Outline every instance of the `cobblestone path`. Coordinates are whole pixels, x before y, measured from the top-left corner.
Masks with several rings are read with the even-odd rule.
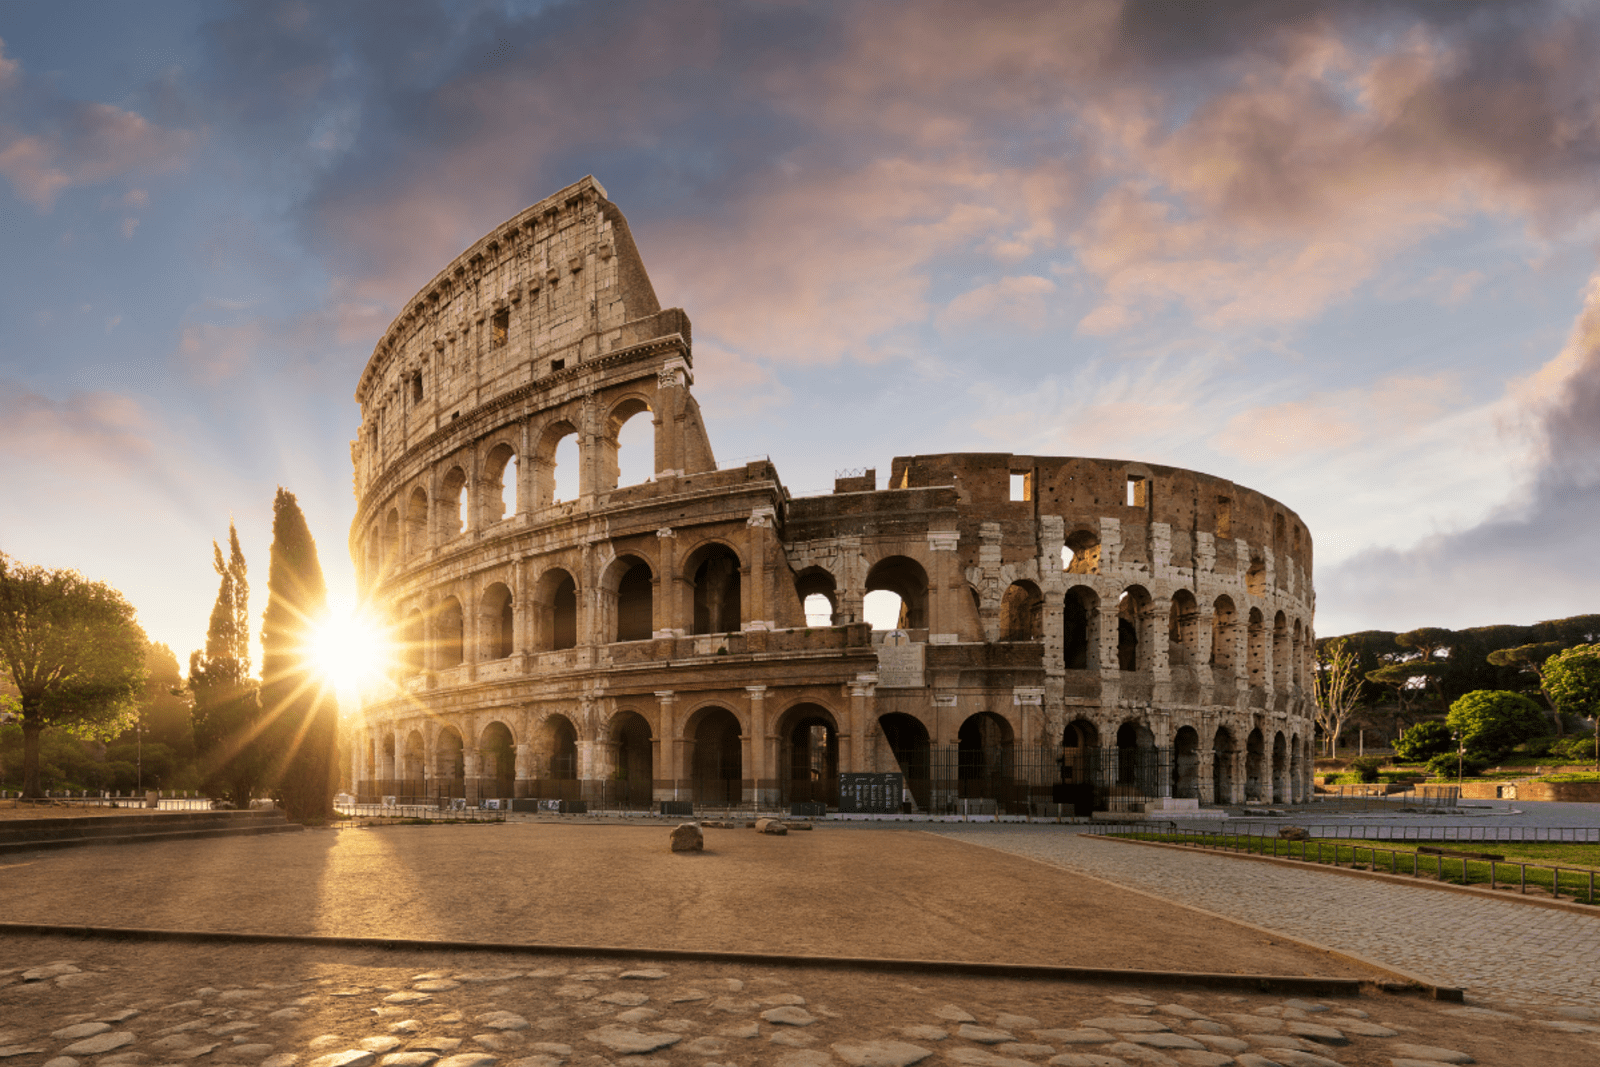
[[[911,1067],[1359,1067],[1594,1062],[1600,1031],[1594,1010],[1507,1013],[1379,993],[1317,1000],[1203,989],[1006,981],[734,966],[290,948],[192,946],[10,937],[0,940],[0,1063],[7,1067],[561,1067]]]
[[[1003,825],[992,827],[930,828],[930,832],[1032,858],[1329,946],[1341,947],[1375,961],[1467,990],[1473,998],[1510,1006],[1593,1005],[1600,994],[1600,914],[1595,917],[1448,892],[1234,859],[1217,855],[1110,842],[1054,828]]]

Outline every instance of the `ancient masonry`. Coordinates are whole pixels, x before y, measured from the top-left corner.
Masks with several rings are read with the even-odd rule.
[[[831,495],[791,497],[769,460],[719,470],[694,397],[691,325],[683,310],[661,308],[624,218],[589,177],[523,211],[474,244],[413,297],[377,345],[355,391],[364,419],[352,449],[358,505],[350,545],[364,589],[389,612],[405,651],[391,689],[366,697],[353,751],[355,788],[363,797],[556,797],[643,808],[667,799],[723,804],[837,803],[840,772],[903,772],[912,807],[937,811],[978,802],[1006,812],[1297,800],[1309,792],[1313,728],[1307,679],[1312,647],[1311,538],[1295,513],[1268,497],[1201,472],[1112,460],[984,453],[897,457],[881,490],[874,471],[838,479]],[[653,477],[619,486],[619,436],[635,416],[653,428]],[[862,609],[874,591],[900,598],[899,628],[874,632]],[[558,449],[579,466],[574,499],[556,500]]]

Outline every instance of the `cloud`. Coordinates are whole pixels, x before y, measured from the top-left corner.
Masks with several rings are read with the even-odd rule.
[[[138,174],[163,174],[183,167],[199,137],[191,131],[162,128],[138,113],[107,103],[51,99],[45,89],[25,94],[21,90],[0,98],[0,176],[10,181],[18,196],[41,212],[50,212],[63,190]],[[25,82],[20,62],[4,56],[4,42],[0,40],[0,88],[11,90]]]
[[[1049,279],[1034,275],[1012,276],[972,289],[952,300],[934,320],[941,329],[950,329],[991,320],[990,326],[1016,326],[1035,330],[1044,325],[1049,313],[1048,297],[1057,291],[1057,284]]]
[[[1319,627],[1326,633],[1364,628],[1381,619],[1389,630],[1419,625],[1467,626],[1503,622],[1529,622],[1590,611],[1600,595],[1600,571],[1590,564],[1600,556],[1600,272],[1595,273],[1586,287],[1583,305],[1561,350],[1537,373],[1510,385],[1507,397],[1534,422],[1540,445],[1536,466],[1526,482],[1483,521],[1464,528],[1432,534],[1413,545],[1357,552],[1319,576],[1320,601],[1332,622]],[[1527,615],[1507,618],[1505,605],[1514,603]]]
[[[138,467],[154,453],[155,421],[139,401],[123,395],[96,391],[75,393],[60,402],[27,389],[16,383],[8,383],[0,392],[0,450],[13,457],[27,457],[59,467],[110,467],[125,471]]]
[[[1390,375],[1366,387],[1315,394],[1307,398],[1246,409],[1233,416],[1210,443],[1223,453],[1256,462],[1303,461],[1307,454],[1336,452],[1380,442],[1386,448],[1398,448],[1417,438],[1427,427],[1449,411],[1459,409],[1467,400],[1457,372],[1445,372],[1428,376]]]

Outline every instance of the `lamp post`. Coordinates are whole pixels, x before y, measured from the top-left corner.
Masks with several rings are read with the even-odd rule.
[[[1464,747],[1464,743],[1462,735],[1458,734],[1453,734],[1453,739],[1457,742],[1458,752],[1458,788],[1460,787],[1463,777]]]

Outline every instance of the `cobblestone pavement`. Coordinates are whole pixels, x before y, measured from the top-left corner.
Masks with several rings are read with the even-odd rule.
[[[672,1065],[804,1067],[948,1067],[1435,1067],[1442,1063],[1586,1063],[1600,1055],[1600,1011],[1507,1013],[1380,993],[1318,1000],[1176,987],[1091,985],[702,964],[671,964],[471,954],[381,952],[308,946],[204,946],[30,937],[0,938],[0,1063],[7,1067],[223,1067],[668,1067]]]
[[[1594,1005],[1600,992],[1600,918],[1454,893],[1229,858],[1218,855],[1115,843],[1051,827],[1003,825],[982,827],[929,827],[929,832],[1025,856],[1332,947],[1342,947],[1369,959],[1467,990],[1473,998],[1508,1006]]]

